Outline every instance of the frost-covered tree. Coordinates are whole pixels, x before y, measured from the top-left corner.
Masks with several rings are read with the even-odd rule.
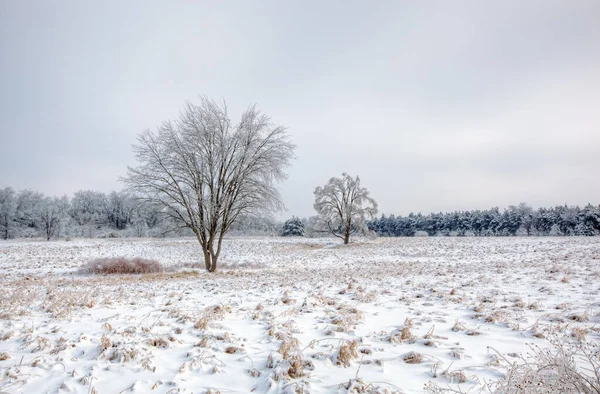
[[[305,231],[304,224],[298,217],[293,217],[290,219],[286,220],[281,230],[281,236],[303,236]]]
[[[360,181],[359,177],[353,178],[346,173],[343,173],[341,178],[332,177],[324,187],[317,187],[314,192],[315,198],[314,208],[317,212],[321,222],[324,228],[335,236],[341,238],[345,244],[348,244],[351,235],[358,232],[365,232],[367,229],[366,223],[367,218],[372,219],[377,213],[377,203],[369,194],[368,190],[360,186]]]
[[[17,231],[19,236],[26,237],[36,237],[38,232],[37,225],[38,209],[44,198],[42,193],[31,190],[21,190],[17,196],[17,203],[15,220],[18,227]]]
[[[302,221],[304,228],[304,232],[303,236],[306,237],[313,238],[311,237],[316,237],[322,234],[319,229],[319,218],[316,216],[311,216],[307,218],[303,218]]]
[[[520,218],[521,228],[526,235],[530,236],[534,224],[535,214],[533,210],[530,206],[525,203],[520,203],[516,208],[517,214]]]
[[[575,228],[575,234],[578,235],[592,236],[600,234],[600,207],[595,207],[590,204],[586,205],[579,213],[578,218],[578,223]]]
[[[127,193],[120,192],[118,193],[113,191],[107,198],[108,209],[107,210],[108,218],[107,218],[110,224],[114,229],[121,230],[125,229],[131,223],[134,209],[134,202]]]
[[[549,209],[541,207],[537,212],[535,216],[533,225],[536,231],[540,235],[549,235],[553,226],[555,222],[555,218],[552,209]]]
[[[37,214],[37,225],[44,237],[49,241],[52,237],[57,236],[60,230],[60,226],[63,224],[68,208],[68,200],[55,197],[53,198],[47,197],[41,200],[36,210]]]
[[[252,106],[243,113],[239,123],[233,124],[229,117],[225,103],[219,104],[203,96],[198,105],[187,103],[177,120],[165,122],[154,132],[148,130],[140,135],[134,149],[139,166],[128,168],[128,175],[124,180],[132,193],[170,218],[193,232],[201,246],[207,271],[212,272],[216,270],[223,237],[240,215],[268,215],[283,207],[275,182],[285,179],[284,169],[291,163],[294,148],[284,127],[273,124],[269,117],[261,113]]]
[[[231,232],[240,235],[271,235],[278,234],[279,224],[274,218],[269,215],[267,216],[245,215],[240,215],[232,225],[230,229]]]
[[[108,216],[108,202],[105,194],[100,192],[89,190],[83,190],[75,193],[71,203],[70,214],[74,221],[78,225],[78,229],[81,235],[90,237],[94,235],[95,230],[104,225],[108,225],[109,221]]]
[[[5,240],[6,240],[13,236],[13,232],[15,225],[15,221],[17,205],[16,192],[12,188],[8,187],[0,190],[0,237]]]
[[[570,207],[565,204],[565,206],[559,208],[560,216],[560,221],[559,225],[563,234],[568,235],[575,235],[575,228],[578,222],[578,217],[579,207]]]

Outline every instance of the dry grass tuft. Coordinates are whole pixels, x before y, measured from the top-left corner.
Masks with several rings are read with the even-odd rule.
[[[125,345],[113,345],[110,352],[105,356],[109,360],[115,362],[123,363],[135,360],[140,352],[136,348],[130,345],[129,346]]]
[[[153,338],[147,340],[147,344],[154,347],[163,348],[168,348],[169,346],[169,342],[163,338]]]
[[[284,360],[286,360],[299,351],[299,341],[295,338],[288,334],[281,331],[276,334],[277,338],[281,340],[282,342],[278,350]]]
[[[585,339],[588,333],[588,330],[583,328],[578,327],[574,327],[571,332],[571,336],[577,339],[578,342],[583,342]]]
[[[283,304],[288,305],[296,303],[296,300],[291,298],[288,290],[286,290],[283,295],[281,301]]]
[[[499,310],[495,310],[489,315],[485,318],[485,322],[493,324],[497,322],[506,323],[512,318],[515,317],[510,313],[505,310],[501,310],[497,309]]]
[[[522,309],[526,307],[526,304],[522,299],[518,298],[514,301],[513,307],[520,309]]]
[[[249,375],[256,378],[261,376],[262,375],[261,371],[255,368],[252,368],[248,370]]]
[[[202,330],[206,330],[208,327],[209,320],[208,317],[204,316],[198,320],[197,321],[194,325],[194,328],[197,329]]]
[[[422,354],[412,351],[404,355],[403,360],[408,364],[418,364],[422,362],[423,362],[424,358]]]
[[[342,365],[346,367],[350,366],[350,361],[358,357],[358,352],[357,350],[358,342],[355,340],[352,341],[344,340],[332,358],[333,363],[336,365]]]
[[[229,346],[225,349],[225,353],[230,354],[234,354],[245,353],[244,349],[240,347],[234,346]]]
[[[231,307],[227,305],[225,305],[219,304],[212,307],[210,307],[206,309],[206,313],[211,315],[214,319],[218,320],[222,320],[224,317],[226,313],[230,313],[231,311]]]
[[[466,330],[466,328],[465,324],[456,319],[454,324],[452,328],[450,329],[454,332],[456,332]]]
[[[359,302],[364,303],[371,303],[377,300],[377,291],[371,290],[373,291],[366,291],[366,289],[361,286],[359,286],[355,291],[353,299]]]
[[[451,352],[451,354],[454,358],[459,359],[463,359],[465,355],[464,354],[464,350],[461,348],[453,348]]]
[[[415,338],[411,331],[412,325],[412,319],[406,318],[403,327],[399,330],[395,330],[387,337],[387,341],[393,343],[400,343],[404,341],[408,341],[410,343],[414,342]]]
[[[0,340],[5,341],[11,338],[14,333],[13,331],[7,331],[6,333],[0,334]]]
[[[300,356],[296,356],[289,360],[289,367],[287,371],[287,375],[291,378],[293,379],[300,378],[304,376],[305,376],[303,362]]]
[[[99,349],[100,353],[102,353],[111,347],[111,342],[109,338],[105,336],[102,336],[100,340]]]
[[[10,358],[9,354],[5,352],[4,352],[0,354],[0,361],[2,361],[6,360]]]
[[[354,378],[356,379],[351,379],[346,383],[340,384],[338,388],[338,392],[342,393],[341,389],[345,390],[344,392],[348,394],[401,394],[402,392],[399,388],[387,383],[370,383],[366,382],[361,378]],[[392,388],[384,387],[386,386],[390,386]]]
[[[87,274],[98,274],[102,275],[123,274],[141,274],[158,273],[163,272],[162,266],[158,261],[139,258],[128,259],[123,257],[118,257],[116,258],[98,258],[89,262],[80,268],[80,273]]]
[[[364,315],[362,311],[352,307],[348,307],[344,305],[342,305],[337,308],[338,309],[335,315],[331,317],[330,321],[333,325],[337,326],[334,330],[338,332],[347,332],[355,328],[358,323],[364,319]]]
[[[465,374],[462,370],[455,370],[457,371],[453,371],[445,373],[445,376],[450,379],[451,383],[458,383],[463,384],[461,383],[466,383],[467,379],[466,375]]]
[[[231,312],[231,307],[227,305],[223,305],[219,304],[205,308],[202,316],[198,319],[194,325],[194,328],[201,330],[206,330],[208,327],[211,320],[223,320],[226,314]]]
[[[410,340],[414,338],[414,337],[411,331],[412,326],[412,319],[410,319],[406,318],[404,324],[403,329],[402,327],[400,339],[403,341]]]
[[[586,313],[580,314],[574,313],[568,316],[569,321],[570,320],[578,322],[585,322],[589,321],[589,315]]]
[[[92,292],[84,293],[77,289],[65,287],[60,283],[48,287],[45,297],[42,302],[41,306],[44,311],[49,313],[55,318],[67,318],[75,309],[88,308],[94,305],[94,294],[97,290],[92,290]]]

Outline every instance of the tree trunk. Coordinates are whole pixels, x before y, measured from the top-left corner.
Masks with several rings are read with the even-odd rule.
[[[4,230],[3,239],[6,240],[8,239],[8,220],[6,215],[5,214],[4,221]]]
[[[348,244],[349,243],[350,235],[350,231],[345,231],[343,241],[344,244]]]
[[[209,272],[215,272],[217,268],[217,262],[219,253],[215,253],[212,247],[212,246],[207,245],[207,246],[203,248],[204,258],[206,271]]]
[[[214,255],[216,256],[212,256],[211,269],[210,268],[209,272],[215,272],[217,268],[217,262],[218,256]]]
[[[210,253],[208,249],[208,246],[204,247],[203,246],[203,250],[205,265],[206,271],[210,272],[212,264],[211,259]]]

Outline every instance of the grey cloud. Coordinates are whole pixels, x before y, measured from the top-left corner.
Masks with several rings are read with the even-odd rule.
[[[234,120],[251,102],[288,128],[298,146],[297,159],[281,189],[289,214],[312,215],[312,190],[343,171],[360,175],[385,213],[400,213],[504,206],[524,201],[540,205],[595,202],[600,194],[595,157],[600,155],[600,70],[599,32],[600,2],[589,1],[568,2],[561,1],[433,2],[408,4],[399,2],[228,2],[58,2],[17,1],[3,2],[0,13],[0,185],[38,189],[49,194],[69,193],[85,188],[107,191],[122,187],[116,180],[134,160],[130,148],[139,132],[176,117],[185,100],[194,100],[199,93],[227,100]]]

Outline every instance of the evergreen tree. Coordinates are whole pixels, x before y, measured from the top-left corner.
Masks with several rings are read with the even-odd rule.
[[[303,236],[305,231],[304,224],[298,217],[293,217],[290,219],[286,220],[282,228],[281,233],[282,236]]]

